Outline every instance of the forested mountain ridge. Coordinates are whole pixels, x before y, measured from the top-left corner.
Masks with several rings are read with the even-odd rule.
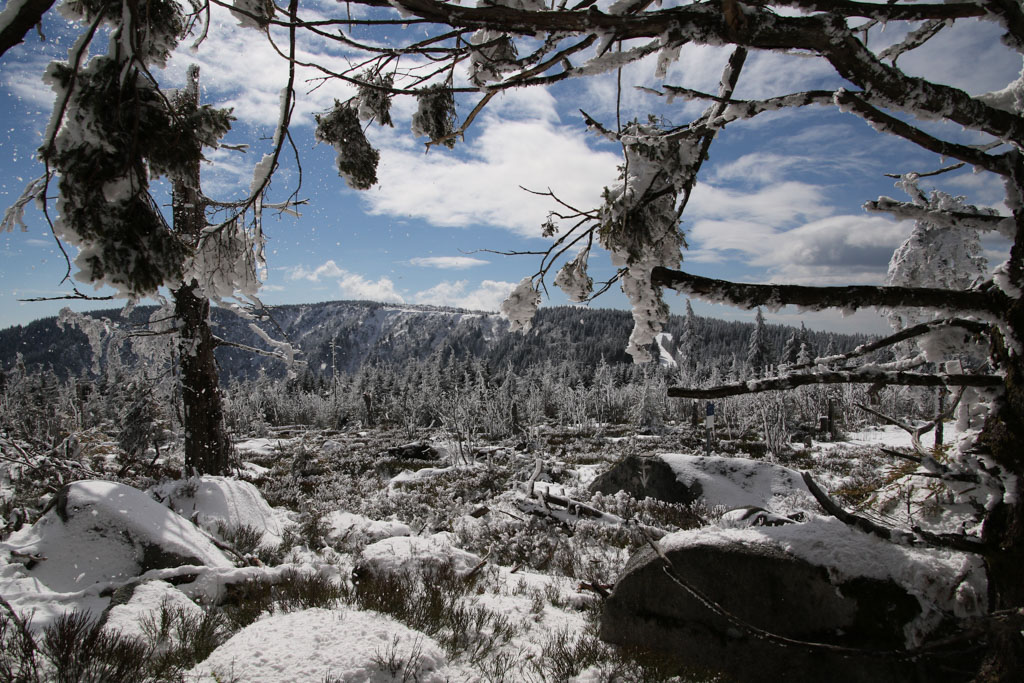
[[[311,375],[318,376],[355,372],[365,364],[397,365],[434,356],[442,363],[473,358],[494,368],[510,366],[517,371],[537,364],[570,362],[584,366],[631,363],[625,349],[632,325],[629,311],[574,307],[541,307],[529,333],[509,332],[508,322],[498,314],[449,308],[356,301],[337,301],[279,306],[270,309],[272,320],[258,323],[272,338],[290,341]],[[61,378],[80,374],[89,368],[93,358],[86,335],[68,325],[62,330],[54,316],[0,331],[0,368],[10,369],[20,354],[27,368],[50,368]],[[724,376],[734,364],[744,362],[753,324],[695,316],[696,342],[693,363],[708,368],[716,365]],[[273,377],[286,373],[285,363],[238,348],[225,346],[216,350],[222,375],[226,378],[250,378],[262,371]],[[265,348],[265,344],[250,327],[251,322],[224,308],[214,308],[210,316],[217,336],[235,343]],[[803,333],[819,354],[830,347],[840,352],[868,339],[864,336],[839,335],[808,330]],[[150,305],[134,308],[125,320],[118,309],[96,310],[85,315],[129,327],[143,325],[156,309]],[[780,325],[765,325],[764,334],[771,358],[779,359],[788,340],[796,335],[797,328]],[[684,334],[685,316],[672,316],[665,330],[672,338],[663,343],[673,356],[680,356],[678,345]],[[125,345],[124,359],[131,364],[132,356]]]

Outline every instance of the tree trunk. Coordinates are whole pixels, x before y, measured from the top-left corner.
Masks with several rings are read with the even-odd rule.
[[[987,420],[981,438],[991,450],[995,465],[1000,471],[1001,479],[1015,490],[1007,491],[1002,501],[991,510],[984,524],[983,539],[989,547],[985,557],[989,579],[989,592],[992,610],[1024,609],[1024,581],[1021,577],[1021,569],[1024,565],[1024,500],[1021,495],[1021,483],[1024,479],[1024,359],[1019,352],[1013,352],[998,335],[994,341],[994,356],[1006,371],[1005,392],[999,401],[997,412]],[[987,660],[978,680],[989,681],[1015,680],[1024,669],[1024,640],[1018,631],[994,632]],[[1018,206],[1013,210],[1018,232],[1010,254],[1008,274],[1010,282],[1019,287],[1024,283],[1024,207]],[[1013,299],[1006,318],[1006,329],[1019,340],[1024,338],[1024,298]],[[1024,164],[1018,152],[1015,159],[1013,179],[1018,190],[1024,189]]]
[[[195,281],[174,291],[175,314],[180,326],[180,378],[184,410],[185,446],[185,464],[187,469],[202,474],[226,474],[230,467],[230,443],[224,428],[223,406],[214,352],[216,346],[208,321],[210,303],[205,297],[196,296],[194,292],[196,285]]]
[[[208,322],[210,301],[198,292],[198,283],[193,280],[173,291],[175,314],[179,327],[179,363],[185,437],[185,463],[187,471],[202,474],[224,474],[229,471],[231,447],[225,430],[222,400],[214,351],[216,344]],[[188,173],[173,180],[173,210],[174,229],[180,238],[195,249],[206,225],[204,200],[200,188],[200,150],[196,149]],[[198,108],[198,67],[192,66],[189,71],[187,85],[177,95],[175,105],[183,116]]]

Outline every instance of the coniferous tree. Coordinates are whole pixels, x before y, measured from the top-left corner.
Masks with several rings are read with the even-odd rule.
[[[759,306],[756,310],[755,323],[748,343],[746,361],[749,370],[754,377],[761,377],[766,373],[771,361],[766,336],[765,321],[761,310]]]

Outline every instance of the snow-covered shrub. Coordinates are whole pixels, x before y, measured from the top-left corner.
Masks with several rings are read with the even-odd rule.
[[[390,90],[393,85],[394,73],[378,74],[368,70],[360,76],[361,82],[358,88],[358,114],[360,119],[364,121],[375,121],[380,125],[393,126],[390,114],[391,96]]]
[[[453,135],[457,121],[455,110],[455,99],[450,87],[444,84],[437,84],[422,89],[417,95],[418,107],[411,120],[411,130],[416,137],[426,136],[431,143],[440,143],[451,149],[456,144]]]
[[[334,107],[330,112],[316,115],[316,139],[334,146],[337,152],[336,163],[341,176],[352,189],[368,189],[377,183],[377,168],[379,161],[379,153],[367,140],[357,111],[352,104],[335,101]]]
[[[419,571],[378,573],[367,577],[358,577],[354,594],[354,603],[363,609],[378,611],[436,639],[450,656],[472,653],[471,661],[482,661],[499,645],[508,642],[518,631],[506,616],[475,602],[469,592],[482,580],[481,572],[466,576],[445,565],[425,565]]]
[[[142,627],[154,649],[148,665],[156,679],[177,679],[186,671],[205,659],[231,636],[234,630],[232,623],[221,609],[214,607],[196,609],[164,602],[161,608],[143,620]]]

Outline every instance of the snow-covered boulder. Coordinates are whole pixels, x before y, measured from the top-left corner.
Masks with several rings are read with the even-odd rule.
[[[599,493],[610,495],[623,491],[640,500],[649,497],[671,503],[689,504],[694,502],[702,495],[700,490],[681,485],[671,467],[658,456],[643,457],[630,454],[595,478],[589,488],[592,493]]]
[[[702,499],[710,509],[719,505],[729,509],[754,505],[779,514],[789,514],[797,510],[815,509],[816,505],[808,492],[799,472],[776,464],[744,458],[677,454],[660,454],[652,457],[629,456],[595,479],[589,490],[596,493],[613,494],[621,490],[638,499],[649,497],[668,502],[689,503]]]
[[[282,681],[341,681],[347,683],[391,682],[395,680],[414,680],[423,683],[442,683],[453,678],[445,670],[447,659],[436,641],[384,615],[356,610],[315,609],[269,616],[244,628],[217,649],[201,664],[185,676],[190,681],[240,680],[249,683],[278,683]]]
[[[212,567],[233,567],[232,563],[205,534],[189,521],[158,503],[142,491],[114,482],[89,480],[76,482],[63,487],[55,497],[52,505],[35,524],[12,535],[6,543],[10,549],[45,557],[26,569],[33,577],[54,591],[65,592],[81,590],[98,583],[123,581],[152,569],[192,565],[204,565]]]
[[[900,651],[918,646],[945,626],[950,614],[958,617],[980,615],[986,610],[986,585],[982,563],[975,557],[947,551],[914,549],[889,543],[827,518],[819,518],[803,524],[732,529],[710,527],[667,535],[659,543],[677,577],[730,615],[726,617],[681,588],[665,572],[665,560],[647,547],[632,557],[603,608],[601,638],[617,644],[647,646],[670,653],[691,667],[721,670],[736,681],[852,681],[907,680],[913,670],[907,660],[877,655],[878,651]],[[783,646],[755,634],[754,629],[795,640],[829,644],[866,651],[863,656],[795,646]]]
[[[355,566],[354,573],[361,579],[391,574],[449,567],[457,574],[466,574],[480,564],[482,560],[479,556],[454,546],[454,535],[447,532],[440,532],[427,537],[416,536],[388,538],[368,545],[363,549]]]
[[[193,521],[211,534],[219,537],[223,530],[249,526],[262,532],[262,546],[273,547],[279,546],[287,521],[285,513],[272,509],[254,485],[245,481],[219,476],[203,476],[182,480],[164,482],[150,489],[150,494],[178,514]]]
[[[399,536],[410,536],[413,532],[408,525],[402,522],[391,520],[374,520],[362,515],[340,511],[335,511],[328,514],[325,520],[329,526],[327,540],[332,544],[346,543],[353,544],[364,542],[374,542],[384,539]]]

